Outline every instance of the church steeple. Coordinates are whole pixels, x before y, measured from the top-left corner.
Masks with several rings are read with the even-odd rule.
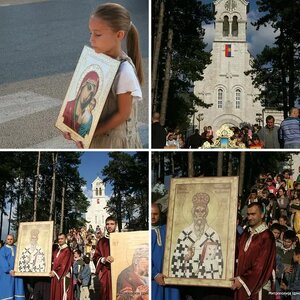
[[[109,199],[105,192],[105,185],[103,181],[98,177],[92,182],[92,197],[90,200],[90,206],[87,211],[86,215],[86,219],[90,225],[92,225],[93,229],[95,230],[97,226],[101,226],[100,227],[103,232],[105,225],[105,221],[108,216],[107,207],[107,203]]]
[[[215,37],[212,45],[211,58],[212,62],[204,71],[204,80],[195,82],[194,92],[196,96],[201,98],[206,104],[212,104],[211,108],[205,110],[201,107],[198,108],[199,114],[203,113],[203,120],[202,124],[206,126],[211,125],[214,131],[218,129],[225,124],[231,126],[238,127],[245,121],[251,124],[255,124],[256,120],[256,113],[261,113],[262,109],[261,105],[259,101],[253,101],[260,91],[253,86],[251,76],[246,76],[245,71],[251,70],[250,59],[250,55],[246,38],[246,27],[247,21],[248,1],[242,0],[214,0],[215,18]]]
[[[97,198],[105,196],[105,186],[102,180],[98,177],[92,182],[92,188],[93,196],[91,197],[96,198]]]
[[[217,0],[213,2],[216,13],[215,20],[215,42],[246,42],[246,34],[247,14],[247,10],[248,2],[244,0]]]

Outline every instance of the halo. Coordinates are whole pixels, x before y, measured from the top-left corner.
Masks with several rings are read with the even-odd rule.
[[[196,191],[192,194],[191,192],[191,199],[190,197],[189,201],[183,201],[183,203],[181,207],[179,204],[179,211],[181,210],[183,213],[183,219],[184,219],[186,224],[190,224],[192,220],[192,213],[191,213],[193,205],[192,203],[192,199],[193,195],[199,192],[204,192],[202,191]],[[210,217],[210,212],[212,207],[212,203],[211,200],[208,204],[208,212],[207,221],[209,218],[209,223],[214,223],[217,218],[217,216],[215,216],[212,220]],[[216,196],[215,195],[214,191],[205,191],[206,194],[208,194],[209,198],[212,199]]]
[[[148,250],[149,248],[149,244],[147,243],[141,243],[143,242],[139,243],[140,244],[133,246],[135,247],[130,247],[126,248],[126,253],[125,257],[126,257],[127,264],[129,267],[132,263],[134,254],[137,248],[141,247],[142,245],[145,246],[147,245]]]

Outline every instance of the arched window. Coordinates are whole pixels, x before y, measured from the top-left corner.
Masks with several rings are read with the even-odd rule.
[[[96,196],[98,196],[98,188],[96,188]]]
[[[218,94],[217,99],[218,97],[217,106],[219,108],[223,108],[223,91],[222,89],[218,89]]]
[[[241,95],[241,90],[239,89],[237,89],[235,93],[235,97],[236,109],[240,109]]]
[[[103,189],[99,188],[99,195],[102,196],[102,190]]]
[[[223,27],[223,36],[228,36],[229,34],[229,20],[228,16],[224,16]]]
[[[238,23],[237,18],[238,20],[237,16],[235,16],[233,17],[232,26],[232,36],[238,36]]]

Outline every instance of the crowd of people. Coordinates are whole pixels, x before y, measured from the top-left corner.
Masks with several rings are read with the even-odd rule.
[[[261,149],[271,149],[286,148],[291,149],[296,148],[300,149],[300,129],[299,108],[291,108],[288,117],[282,121],[280,126],[275,126],[275,119],[272,115],[268,115],[265,121],[266,125],[262,127],[257,124],[251,125],[245,125],[241,127],[233,126],[229,127],[233,134],[230,139],[235,141],[235,145],[240,148]],[[204,126],[202,133],[198,129],[194,129],[192,134],[188,135],[181,132],[178,128],[174,130],[167,130],[160,125],[159,120],[160,120],[159,113],[154,113],[152,120],[152,148],[182,149],[187,148],[195,149],[200,148],[207,142],[211,145],[213,145],[217,138],[218,138],[214,132],[212,126]]]
[[[7,237],[5,243],[0,250],[0,299],[11,299],[60,300],[86,300],[90,299],[90,292],[93,292],[94,298],[104,300],[112,300],[112,290],[111,265],[114,261],[114,257],[111,256],[110,249],[110,234],[117,230],[117,221],[112,215],[106,219],[105,231],[101,230],[99,226],[94,230],[90,225],[89,228],[72,229],[66,234],[62,233],[58,234],[57,238],[53,245],[51,271],[47,277],[36,277],[32,276],[28,277],[16,276],[14,269],[16,254],[16,248],[14,236],[10,234]],[[148,245],[147,247],[137,248],[133,256],[133,261],[135,265],[130,278],[126,278],[126,282],[121,282],[118,276],[117,295],[116,299],[121,300],[126,300],[133,299],[133,294],[139,294],[139,300],[148,300],[148,285],[146,281],[148,274]],[[95,281],[99,282],[100,288],[95,290]],[[142,263],[143,271],[139,268]],[[136,286],[137,279],[139,279],[138,285]]]
[[[236,235],[236,257],[235,276],[232,280],[232,292],[228,292],[228,289],[223,290],[221,295],[226,295],[227,299],[299,299],[300,289],[300,174],[294,180],[290,175],[290,170],[284,170],[278,174],[267,173],[260,174],[255,183],[250,189],[250,193],[238,199],[238,209]],[[157,300],[186,299],[205,299],[198,296],[204,288],[199,286],[194,293],[192,288],[187,289],[183,286],[165,285],[166,276],[162,271],[165,244],[166,232],[165,218],[161,210],[161,206],[155,202],[152,206],[151,214],[152,228],[152,254],[156,253],[152,259],[152,293]],[[193,202],[197,201],[198,193],[193,197]],[[210,293],[206,291],[206,296]]]

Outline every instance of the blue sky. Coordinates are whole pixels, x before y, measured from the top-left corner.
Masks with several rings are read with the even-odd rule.
[[[79,172],[81,176],[85,179],[87,183],[83,190],[87,196],[91,196],[91,184],[96,178],[98,175],[103,180],[102,169],[108,164],[109,160],[108,152],[84,152],[84,153],[81,157],[81,163],[79,167]],[[110,184],[106,184],[106,194],[111,196],[112,188]]]
[[[265,45],[273,45],[274,41],[275,34],[270,26],[261,27],[259,31],[254,30],[256,29],[250,23],[257,20],[261,14],[258,10],[255,0],[250,0],[250,10],[248,14],[247,25],[247,35],[248,49],[253,56],[255,56],[262,51]],[[204,25],[205,31],[206,29],[204,41],[208,44],[207,49],[211,49],[211,45],[214,37],[214,30],[213,23],[209,25]],[[205,4],[210,4],[214,2],[211,0],[203,0],[202,3]],[[240,0],[235,0],[238,1]]]
[[[80,174],[86,181],[87,182],[85,187],[83,187],[83,191],[88,198],[91,194],[91,184],[96,178],[98,175],[101,179],[105,179],[102,173],[103,168],[107,165],[110,159],[108,155],[108,152],[102,152],[96,151],[98,152],[84,152],[82,156],[81,157],[81,163],[79,167],[79,172]],[[108,182],[106,185],[106,196],[110,196],[112,192],[112,187]],[[137,152],[125,152],[132,155],[136,153]]]

